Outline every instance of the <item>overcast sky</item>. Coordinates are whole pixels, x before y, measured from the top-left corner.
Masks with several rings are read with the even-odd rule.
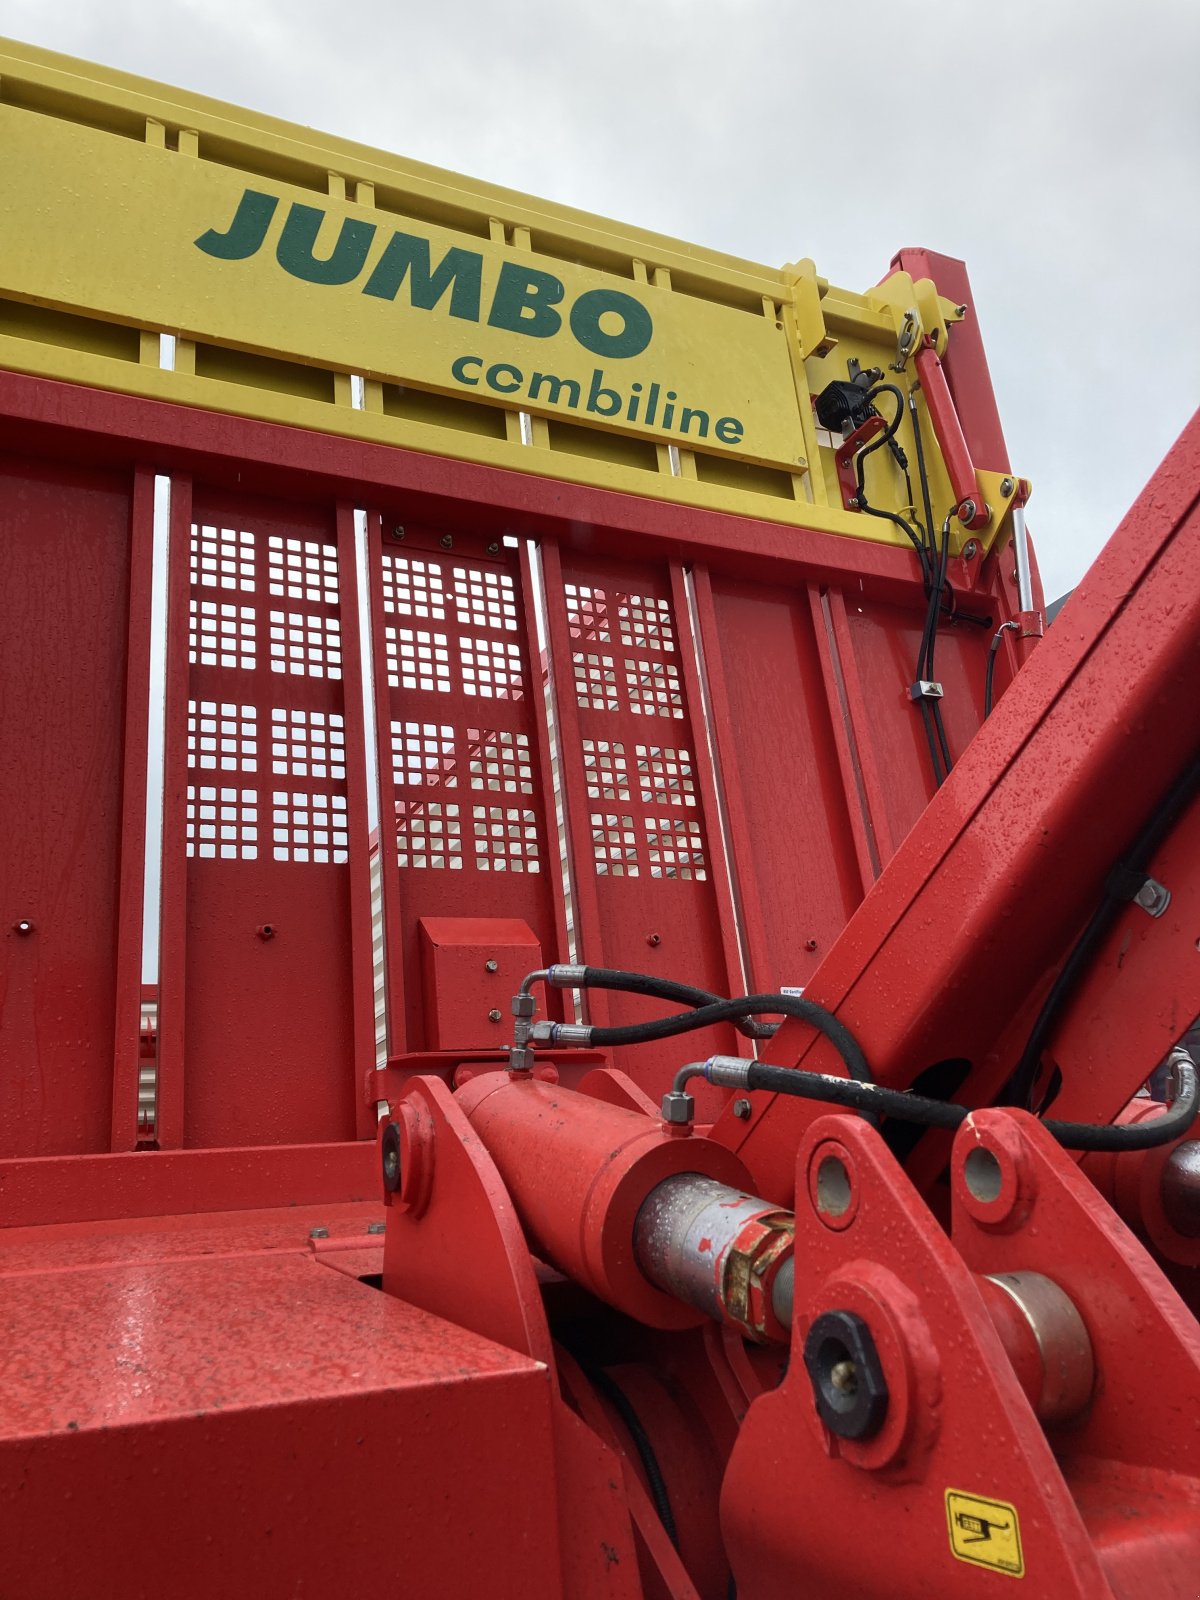
[[[946,1],[648,0],[574,4],[569,0],[424,0],[0,0],[0,33],[172,83],[428,162],[776,266],[809,255],[823,276],[858,291],[878,280],[898,246],[924,245],[967,260],[1015,470],[1035,484],[1030,516],[1049,598],[1074,585],[1200,400],[1200,91],[1200,5],[1196,0]]]

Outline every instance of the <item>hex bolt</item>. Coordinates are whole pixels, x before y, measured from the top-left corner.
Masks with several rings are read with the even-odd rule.
[[[375,1221],[368,1223],[366,1231],[368,1235],[375,1236],[384,1235],[386,1232],[386,1222],[382,1221]]]
[[[845,1359],[835,1363],[831,1369],[829,1375],[832,1386],[841,1393],[851,1397],[857,1393],[857,1370],[853,1360]]]
[[[959,520],[964,524],[968,524],[975,519],[977,509],[976,504],[972,499],[965,499],[959,507],[957,513]]]
[[[490,959],[485,962],[485,971],[491,974],[498,972],[499,968],[499,963],[494,959]]]
[[[406,531],[403,525],[395,525],[391,531],[391,536],[394,541],[403,541],[406,536]]]
[[[1007,476],[1002,479],[1000,486],[1000,492],[1003,498],[1008,498],[1012,496],[1015,488],[1015,482],[1013,478]]]
[[[501,1023],[503,1014],[499,1008],[491,1008],[488,1013],[488,1020],[493,1023]]]
[[[752,1113],[752,1106],[750,1100],[745,1098],[737,1098],[732,1103],[732,1112],[735,1117],[744,1120],[749,1119]]]
[[[327,1227],[321,1226],[311,1228],[309,1237],[313,1240],[327,1239],[329,1236],[329,1231]]]
[[[29,919],[22,919],[17,921],[14,925],[13,931],[18,935],[23,937],[28,936],[34,931],[34,924]]]
[[[497,555],[500,550],[500,544],[497,542],[492,542],[487,545],[487,553],[490,555]]]
[[[440,544],[442,548],[448,550],[453,547],[453,536],[448,533],[442,536],[440,540]]]
[[[966,316],[968,312],[968,306],[965,302],[955,307],[956,315],[961,318]]]
[[[974,559],[978,552],[978,543],[974,540],[969,540],[963,545],[962,555],[963,559],[968,561]]]

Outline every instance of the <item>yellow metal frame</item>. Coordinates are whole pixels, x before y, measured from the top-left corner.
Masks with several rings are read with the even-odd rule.
[[[0,41],[0,195],[8,219],[0,275],[0,363],[14,370],[571,481],[883,542],[904,542],[892,525],[843,510],[830,440],[816,430],[810,398],[856,359],[865,367],[891,365],[910,311],[943,351],[956,308],[902,273],[862,295],[830,287],[807,261],[777,270],[616,223],[35,48]],[[270,224],[251,255],[224,257],[246,191]],[[903,478],[879,451],[868,476],[873,505],[904,510]],[[375,272],[388,248],[417,253],[380,293]],[[351,280],[325,264],[366,238],[369,252]],[[952,497],[929,432],[936,504]],[[160,365],[160,334],[176,337],[173,370]],[[459,263],[461,274],[443,283],[426,275],[441,262]],[[294,241],[308,227],[308,254]]]

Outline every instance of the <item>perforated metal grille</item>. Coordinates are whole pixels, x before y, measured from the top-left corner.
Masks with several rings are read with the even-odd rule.
[[[477,805],[472,808],[472,827],[476,868],[483,871],[537,873],[540,869],[535,812],[527,809]]]
[[[590,817],[594,857],[597,875],[639,877],[637,837],[632,816],[612,813],[593,813]]]
[[[531,795],[533,791],[533,776],[528,735],[523,733],[500,730],[478,729],[469,727],[466,731],[471,788],[478,790],[488,790]]]
[[[455,750],[455,729],[452,725],[412,721],[391,721],[392,769],[396,785],[453,788],[458,784]]]
[[[591,643],[611,643],[612,637],[608,613],[607,598],[604,590],[587,586],[565,583],[564,592],[570,637],[574,640]]]
[[[691,755],[688,750],[637,744],[635,753],[641,799],[645,804],[684,806],[696,806],[696,789]]]
[[[520,699],[522,695],[522,675],[519,645],[502,641],[465,637],[460,640],[462,683],[464,694],[497,699]]]
[[[336,606],[338,599],[338,574],[336,546],[319,541],[270,534],[268,542],[269,591],[270,595]]]
[[[460,809],[457,804],[421,800],[396,802],[397,863],[400,868],[443,870],[460,870],[463,864]]]
[[[631,798],[623,743],[583,739],[582,746],[588,797],[594,800],[627,801]]]
[[[272,772],[277,775],[324,779],[345,779],[344,723],[341,714],[278,708],[271,710],[272,728]]]
[[[398,615],[436,621],[446,621],[446,600],[441,566],[438,562],[385,550],[382,555],[382,587],[384,610]]]
[[[515,632],[518,626],[514,584],[510,575],[479,568],[457,567],[453,571],[455,604],[459,623],[464,626]]]
[[[634,714],[682,719],[684,715],[679,671],[672,663],[654,660],[628,660],[624,662],[626,686],[631,710]]]
[[[442,633],[385,626],[385,649],[389,685],[394,688],[444,692],[451,692],[451,684],[447,635]]]
[[[275,860],[317,864],[342,863],[348,859],[347,843],[346,799],[342,796],[303,792],[275,791],[272,796],[273,852]]]
[[[699,823],[693,818],[660,815],[645,818],[646,856],[652,878],[669,878],[707,880],[706,864],[702,849]]]
[[[269,612],[271,665],[272,672],[317,678],[340,679],[342,674],[340,623],[338,619],[309,613],[273,611]]]
[[[669,600],[630,594],[617,596],[617,609],[621,644],[640,650],[675,651],[675,643]]]
[[[254,607],[212,601],[191,599],[189,609],[189,658],[192,665],[254,670],[256,663],[256,627]]]
[[[257,714],[256,707],[223,702],[189,700],[188,706],[188,741],[189,765],[192,769],[251,772],[257,771]]]
[[[257,791],[226,787],[194,786],[187,787],[186,816],[186,853],[188,857],[230,860],[255,860],[258,854],[258,814]]]
[[[255,541],[253,532],[218,528],[214,526],[191,524],[190,572],[192,585],[251,592],[255,589]]]
[[[572,655],[577,703],[581,708],[614,711],[618,709],[616,674],[613,658],[606,655],[576,652]]]

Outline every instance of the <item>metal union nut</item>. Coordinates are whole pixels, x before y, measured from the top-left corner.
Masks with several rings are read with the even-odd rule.
[[[536,1011],[536,1000],[532,994],[524,993],[512,996],[511,1013],[515,1018],[532,1018]]]
[[[672,1090],[664,1094],[662,1101],[661,1115],[664,1123],[675,1125],[686,1125],[692,1122],[694,1114],[694,1098],[686,1092]]]
[[[810,1329],[804,1346],[804,1361],[812,1384],[817,1411],[823,1423],[835,1436],[854,1440],[870,1438],[882,1428],[888,1405],[888,1390],[880,1358],[869,1329],[863,1318],[846,1310],[832,1310],[817,1317]]]

